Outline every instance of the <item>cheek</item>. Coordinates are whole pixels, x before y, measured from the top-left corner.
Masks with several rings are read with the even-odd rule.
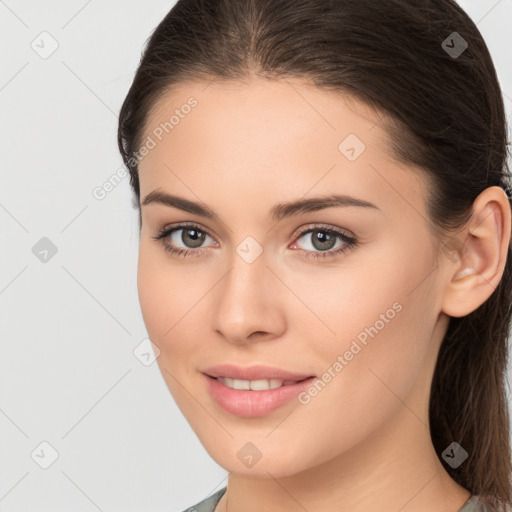
[[[152,247],[149,242],[141,241],[140,245],[137,272],[137,284],[139,300],[142,314],[150,338],[162,348],[166,340],[171,338],[173,333],[173,327],[185,313],[186,306],[190,303],[186,296],[188,288],[183,289],[180,283],[183,279],[168,261],[163,249]]]
[[[308,298],[308,306],[315,311],[332,332],[322,328],[323,336],[315,335],[313,326],[319,327],[318,319],[311,315],[304,330],[309,332],[309,338],[317,341],[309,347],[316,360],[324,362],[324,370],[336,373],[335,384],[326,386],[341,393],[337,398],[351,410],[357,410],[359,415],[383,404],[389,395],[393,403],[392,389],[402,397],[411,386],[425,362],[437,316],[435,304],[435,288],[432,258],[427,250],[411,255],[411,251],[400,251],[398,247],[369,261],[355,264],[350,271],[339,277],[326,276],[308,282],[302,293]],[[339,363],[339,355],[342,359],[341,367]]]
[[[333,445],[342,450],[354,445],[381,427],[392,414],[409,404],[408,397],[413,390],[427,360],[431,331],[426,319],[420,319],[428,306],[423,297],[413,294],[407,296],[408,288],[404,287],[405,292],[400,292],[401,283],[396,280],[382,279],[382,289],[364,294],[356,307],[341,294],[337,312],[336,339],[324,337],[310,354],[316,361],[323,361],[323,373],[318,376],[325,385],[319,384],[303,402],[309,401],[302,412],[309,418],[323,418],[319,425],[315,424],[317,438],[332,440],[322,445],[323,453],[314,456],[328,457]],[[333,320],[336,315],[336,309],[328,309]],[[416,404],[410,404],[415,411]]]
[[[137,286],[140,305],[143,318],[150,338],[155,342],[161,337],[166,316],[165,312],[167,308],[165,304],[168,300],[165,283],[165,273],[160,265],[156,264],[141,242],[139,253],[137,272]]]
[[[152,250],[146,249],[141,243],[139,255],[137,274],[137,283],[139,299],[142,314],[148,335],[151,340],[160,350],[157,363],[169,390],[181,408],[187,408],[186,398],[180,395],[180,386],[176,383],[184,380],[182,373],[187,366],[182,363],[188,358],[183,351],[189,349],[190,345],[184,342],[180,343],[177,335],[187,319],[185,309],[190,309],[189,301],[183,298],[180,283],[175,280],[169,265],[159,261],[159,255],[152,254]]]
[[[197,319],[204,316],[204,308],[207,301],[201,299],[207,292],[208,288],[198,276],[196,271],[187,269],[186,265],[168,261],[168,256],[159,248],[153,248],[150,244],[146,244],[141,241],[137,272],[137,284],[139,300],[142,314],[149,337],[159,348],[161,352],[158,361],[166,364],[167,367],[196,350],[201,338],[197,331],[199,323]]]
[[[425,256],[416,260],[413,267],[409,258],[390,249],[387,253],[363,255],[352,258],[346,266],[340,265],[339,270],[334,267],[300,276],[300,286],[298,294],[308,308],[301,307],[302,314],[290,319],[290,325],[299,325],[308,332],[300,338],[315,340],[315,344],[310,347],[319,353],[336,355],[350,349],[352,340],[357,339],[364,348],[365,340],[369,346],[371,340],[386,340],[387,347],[400,346],[403,341],[402,336],[392,335],[395,330],[404,329],[412,335],[415,331],[424,329],[425,324],[421,318],[429,315],[425,294],[433,285],[427,278],[422,286],[417,286],[425,277],[431,269],[430,263]],[[288,282],[293,282],[294,277],[291,272],[284,280]]]

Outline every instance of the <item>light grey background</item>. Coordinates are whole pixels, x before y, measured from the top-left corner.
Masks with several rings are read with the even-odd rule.
[[[1,346],[0,371],[0,511],[12,511],[182,511],[226,484],[227,472],[212,461],[180,413],[166,387],[156,363],[146,367],[132,352],[147,337],[137,299],[136,274],[138,236],[137,211],[133,209],[128,176],[100,201],[92,192],[123,168],[116,144],[117,114],[135,72],[146,39],[175,2],[171,1],[74,0],[70,1],[0,0],[0,221],[3,251],[0,269]],[[509,122],[512,109],[512,67],[510,63],[512,0],[465,0],[460,2],[480,28],[492,52],[505,96]],[[52,449],[40,443],[48,442],[59,455],[46,470],[40,466],[51,462]],[[42,238],[46,236],[57,249],[55,256],[49,251]],[[59,44],[55,52],[46,57],[53,44]]]

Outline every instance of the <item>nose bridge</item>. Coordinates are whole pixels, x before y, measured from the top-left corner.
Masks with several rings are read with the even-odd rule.
[[[257,307],[257,303],[264,299],[265,295],[269,296],[264,289],[268,282],[268,271],[266,259],[262,253],[256,257],[245,247],[242,245],[236,248],[236,253],[233,255],[231,268],[222,287],[222,293],[221,302],[227,305],[233,313],[249,305],[253,308]]]
[[[233,254],[231,267],[219,287],[215,299],[216,303],[214,315],[215,329],[222,333],[224,337],[233,341],[244,341],[255,331],[275,334],[282,326],[280,321],[276,322],[279,317],[279,312],[277,302],[278,291],[273,288],[279,285],[273,274],[267,267],[268,262],[262,247],[254,240],[245,240],[236,247]]]

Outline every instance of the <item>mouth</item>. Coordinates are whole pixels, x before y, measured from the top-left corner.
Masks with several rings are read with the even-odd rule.
[[[256,387],[265,385],[268,380],[270,388],[293,384],[315,376],[310,373],[298,373],[271,366],[263,365],[256,365],[244,367],[229,363],[224,363],[204,369],[203,373],[209,377],[225,379],[226,385],[245,386],[237,389],[251,389],[251,383]]]
[[[216,380],[225,386],[237,390],[261,391],[280,388],[284,386],[291,386],[310,378],[312,377],[307,377],[298,380],[264,379],[249,380],[241,379],[237,379],[223,376],[215,377],[208,375],[208,377]]]
[[[281,378],[269,378],[276,377],[275,369],[266,369],[266,378],[255,378],[253,373],[257,371],[254,367],[250,370],[238,370],[237,375],[253,372],[251,379],[235,378],[232,371],[221,370],[221,374],[215,375],[203,373],[207,390],[215,403],[226,412],[235,416],[247,418],[255,418],[268,415],[280,408],[295,401],[299,404],[298,396],[317,380],[315,376],[297,376],[281,371]],[[225,375],[230,372],[229,376]]]

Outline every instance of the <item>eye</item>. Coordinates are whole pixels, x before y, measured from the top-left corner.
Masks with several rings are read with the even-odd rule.
[[[183,257],[198,257],[206,251],[207,247],[201,247],[206,238],[212,238],[206,231],[196,224],[192,223],[184,223],[177,225],[162,229],[153,239],[161,241],[163,246],[166,251],[176,256]],[[306,258],[311,259],[334,257],[358,245],[358,240],[354,237],[347,234],[336,228],[319,225],[314,225],[308,229],[301,231],[295,240],[311,235],[310,237],[310,246],[314,249],[300,249]],[[341,242],[336,249],[336,243],[338,240]],[[184,248],[179,246],[179,243],[185,244]],[[296,246],[296,241],[292,246]]]
[[[304,257],[311,259],[334,257],[358,245],[358,240],[354,237],[347,234],[336,228],[319,225],[314,226],[301,232],[298,236],[297,240],[304,237],[310,239],[309,246],[318,250],[302,249],[301,252],[306,253]],[[335,250],[337,239],[341,242]],[[295,241],[292,247],[296,245]]]
[[[183,223],[169,228],[165,228],[159,232],[157,236],[151,238],[162,241],[163,246],[166,251],[177,256],[184,257],[191,256],[195,257],[201,255],[205,249],[201,245],[207,237],[212,238],[198,225],[191,223]],[[185,244],[185,248],[182,248],[177,245],[178,242]],[[181,235],[177,236],[180,231]],[[191,249],[186,248],[191,246]]]

